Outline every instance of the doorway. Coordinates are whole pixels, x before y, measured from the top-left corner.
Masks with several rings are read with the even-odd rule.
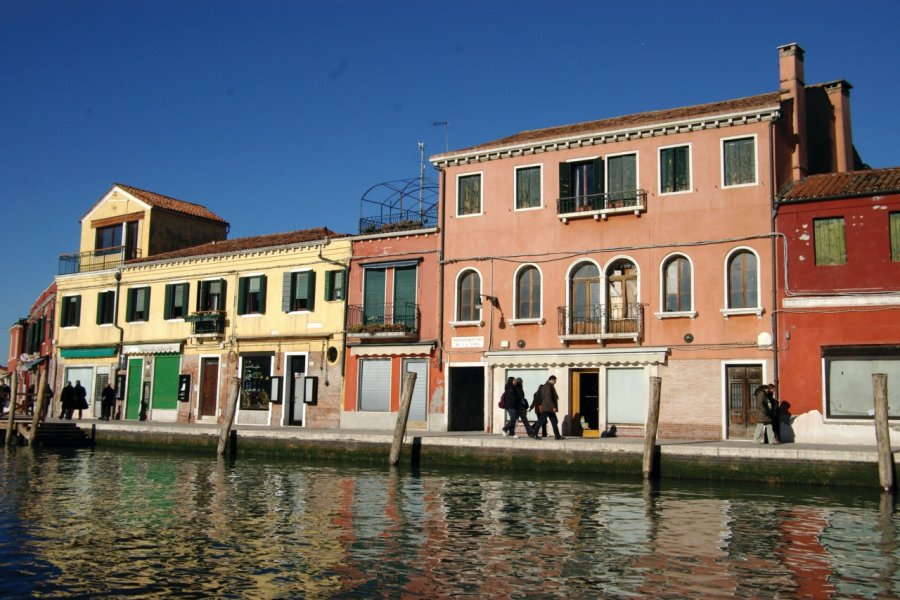
[[[200,379],[200,411],[199,415],[200,419],[207,417],[215,417],[217,413],[219,360],[217,357],[201,358]]]
[[[449,408],[448,431],[485,431],[484,396],[484,385],[485,379],[483,367],[449,367]]]
[[[599,370],[595,369],[588,370],[572,370],[571,375],[571,382],[570,382],[572,405],[570,413],[573,421],[572,430],[574,432],[582,429],[581,420],[584,419],[587,430],[600,431],[599,402]]]
[[[636,266],[630,260],[622,259],[615,262],[607,271],[607,314],[607,333],[636,333],[638,305],[637,301],[638,279]]]
[[[287,399],[286,403],[287,407],[287,419],[286,424],[293,426],[302,426],[305,414],[304,391],[304,380],[306,357],[301,355],[290,355],[287,360],[287,378],[288,382]]]
[[[763,383],[762,373],[763,369],[761,364],[750,364],[746,365],[726,365],[726,389],[728,412],[728,428],[727,437],[733,439],[749,439],[753,433],[755,422],[755,411],[753,391]]]

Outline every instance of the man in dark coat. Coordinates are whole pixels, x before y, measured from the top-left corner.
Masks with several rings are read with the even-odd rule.
[[[82,419],[82,411],[88,408],[87,395],[86,389],[82,386],[79,380],[77,380],[74,389],[74,404],[72,408],[79,410],[79,420]],[[70,412],[70,419],[71,417],[71,411]]]
[[[115,391],[110,383],[107,383],[101,394],[101,420],[109,421],[115,401]]]
[[[546,425],[548,418],[555,434],[555,439],[559,440],[564,439],[559,430],[557,414],[558,410],[558,395],[555,389],[555,384],[557,379],[555,375],[551,375],[546,382],[541,388],[541,412],[540,417],[533,427],[534,431],[538,431],[541,427]]]
[[[71,419],[75,400],[75,393],[71,381],[67,382],[62,391],[60,396],[61,406],[60,419]]]

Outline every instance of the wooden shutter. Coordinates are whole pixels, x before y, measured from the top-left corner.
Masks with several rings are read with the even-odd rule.
[[[313,311],[315,307],[315,299],[316,285],[315,287],[316,273],[313,271],[308,271],[307,275],[305,292],[305,296],[307,300],[307,310]]]
[[[259,277],[259,314],[265,314],[266,298],[267,278],[264,274]]]
[[[681,146],[673,149],[674,163],[674,187],[673,191],[683,191],[688,189],[690,178],[689,150],[688,146]]]
[[[559,163],[559,198],[568,198],[572,197],[571,184],[571,168],[569,163]]]
[[[129,289],[128,291],[126,309],[126,321],[130,322],[134,319],[135,301],[136,289]]]
[[[164,319],[168,320],[173,317],[173,303],[176,286],[172,284],[167,284],[165,287],[164,310]]]
[[[248,288],[248,278],[244,277],[239,279],[238,302],[238,307],[237,311],[240,316],[246,313],[246,299]]]
[[[104,302],[105,292],[100,292],[97,297],[97,301],[96,322],[99,325],[103,323],[104,311]]]
[[[363,302],[364,324],[384,323],[385,283],[385,269],[365,269],[364,274],[364,289]]]
[[[292,291],[292,282],[294,273],[289,272],[283,273],[282,303],[282,308],[283,312],[291,312],[291,300],[293,296]]]
[[[900,212],[890,214],[890,233],[891,255],[891,261],[900,261]]]
[[[597,158],[593,162],[594,189],[591,193],[598,194],[604,193],[606,190],[605,186],[604,160]]]
[[[668,148],[660,150],[660,192],[665,193],[673,192],[676,189],[674,172],[675,168],[675,148]]]
[[[394,322],[403,323],[411,328],[415,327],[416,315],[416,287],[417,267],[413,266],[412,267],[394,268],[394,298],[393,300]]]
[[[846,253],[844,220],[841,216],[837,218],[814,219],[815,257],[817,265],[841,265],[846,263]]]

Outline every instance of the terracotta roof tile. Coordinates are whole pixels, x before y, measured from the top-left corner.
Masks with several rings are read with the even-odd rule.
[[[171,211],[185,214],[209,220],[227,223],[224,219],[212,212],[204,206],[180,200],[130,186],[118,183],[113,186],[118,187],[151,206]]]
[[[836,198],[883,194],[900,192],[900,167],[893,168],[866,170],[849,172],[814,175],[795,182],[785,191],[779,195],[779,200],[783,202],[817,199]]]
[[[524,131],[513,135],[468,148],[435,155],[430,158],[433,162],[452,156],[496,148],[526,144],[533,142],[578,136],[584,134],[598,133],[643,125],[672,122],[707,115],[711,116],[744,111],[776,105],[780,102],[780,94],[775,92],[743,98],[671,109],[653,111],[542,129]]]
[[[329,239],[347,237],[347,234],[336,233],[324,227],[315,228],[282,233],[270,234],[212,242],[200,245],[158,254],[148,257],[128,261],[128,264],[134,264],[179,258],[185,258],[234,253],[250,250],[277,247]]]

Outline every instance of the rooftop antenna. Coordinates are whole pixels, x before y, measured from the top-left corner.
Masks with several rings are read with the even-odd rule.
[[[445,151],[449,153],[449,132],[448,134],[449,125],[447,121],[434,121],[432,126],[443,126],[445,131]]]
[[[420,181],[419,190],[419,213],[420,221],[424,216],[424,197],[425,175],[425,161],[424,157],[425,153],[425,145],[422,141],[418,141],[418,147],[420,154],[420,174],[419,183]]]

